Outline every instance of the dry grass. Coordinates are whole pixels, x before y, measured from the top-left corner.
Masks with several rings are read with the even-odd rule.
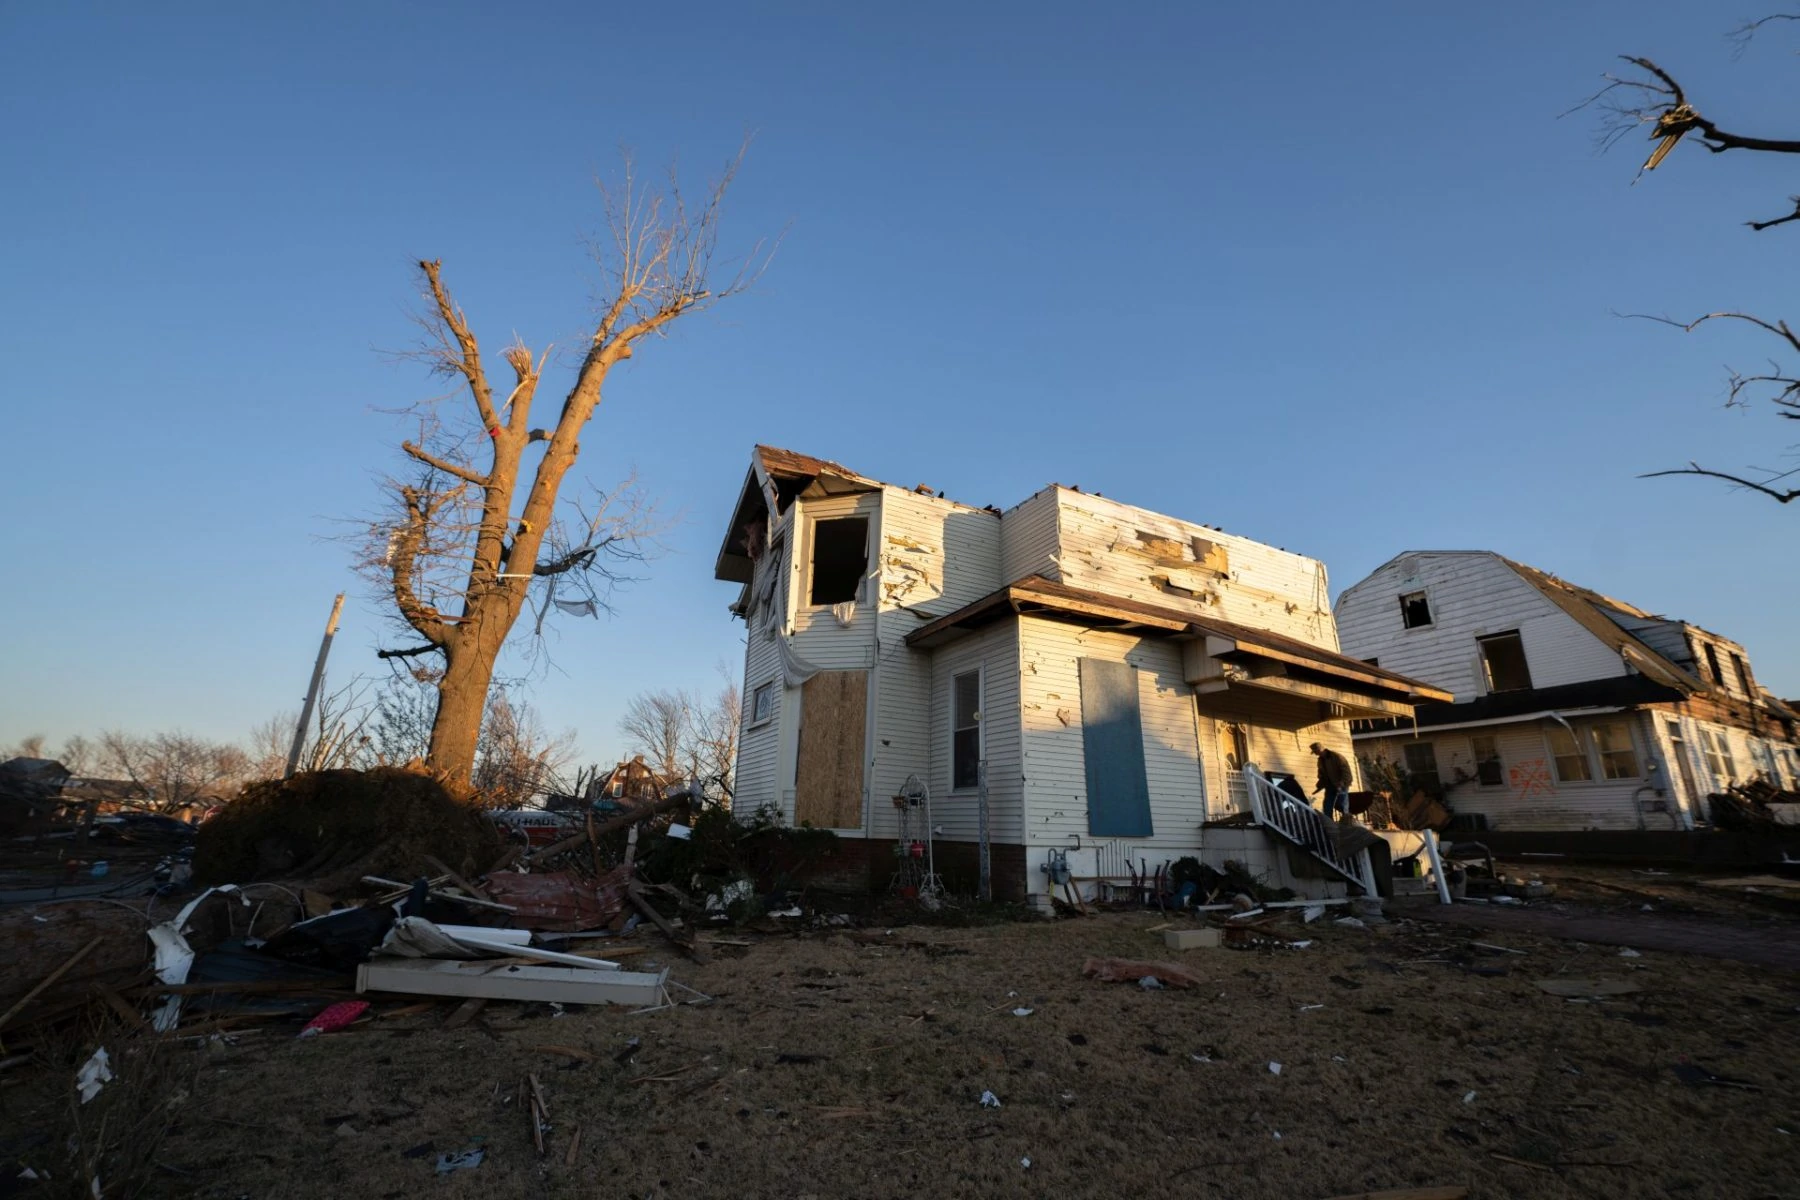
[[[1145,914],[1043,924],[902,930],[873,944],[842,934],[770,939],[746,950],[722,948],[707,968],[676,962],[674,976],[717,997],[715,1003],[646,1015],[596,1009],[558,1018],[503,1004],[456,1033],[440,1028],[449,1006],[301,1043],[273,1030],[203,1054],[197,1087],[159,1153],[167,1193],[210,1197],[619,1196],[673,1197],[1194,1194],[1305,1200],[1373,1188],[1462,1183],[1477,1197],[1798,1196],[1800,979],[1737,964],[1509,937],[1524,956],[1473,953],[1457,930],[1404,922],[1365,932],[1313,926],[1308,950],[1198,950],[1179,956],[1208,981],[1201,991],[1154,991],[1081,979],[1089,955],[1165,956]],[[1542,994],[1529,981],[1551,975],[1633,979],[1643,992],[1602,1003],[1575,1004]],[[544,1157],[537,1156],[518,1088],[529,1071],[541,1081],[554,1127]],[[1685,1057],[1763,1090],[1684,1086],[1670,1069]],[[436,1153],[480,1143],[489,1154],[480,1168],[438,1178]],[[5,1120],[26,1118],[15,1089]],[[990,1088],[1003,1106],[977,1103]]]

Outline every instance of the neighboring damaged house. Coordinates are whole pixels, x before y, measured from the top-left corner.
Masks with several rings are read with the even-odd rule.
[[[1309,793],[1317,765],[1307,746],[1319,740],[1351,758],[1349,717],[1410,717],[1415,702],[1449,695],[1340,655],[1322,563],[1059,485],[1048,487],[1004,513],[869,479],[830,462],[758,446],[717,562],[715,577],[743,585],[733,609],[748,629],[734,807],[743,815],[770,808],[785,822],[837,830],[877,888],[893,873],[898,796],[914,774],[930,788],[938,869],[958,888],[973,884],[984,765],[995,894],[1014,897],[1044,890],[1051,854],[1065,851],[1076,882],[1116,879],[1187,856],[1235,859],[1283,884],[1316,892],[1366,877],[1365,866],[1281,853],[1281,845],[1314,837],[1323,818],[1273,795],[1269,775],[1292,773]],[[1288,829],[1273,835],[1253,823],[1265,818]]]
[[[1800,787],[1800,713],[1758,686],[1742,646],[1685,622],[1664,618],[1495,554],[1476,552],[1406,552],[1343,592],[1337,603],[1339,630],[1348,654],[1426,680],[1454,694],[1454,703],[1422,705],[1413,723],[1358,725],[1358,754],[1402,765],[1415,783],[1440,789],[1462,825],[1499,830],[1691,829],[1710,820],[1706,796],[1758,776],[1780,787]]]

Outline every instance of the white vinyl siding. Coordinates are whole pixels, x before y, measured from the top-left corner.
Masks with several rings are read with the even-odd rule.
[[[1018,844],[1024,840],[1022,791],[1017,628],[1013,621],[1002,621],[942,647],[932,655],[928,717],[933,741],[929,779],[934,821],[943,827],[945,840],[974,841],[978,838],[978,789],[955,789],[952,778],[953,679],[968,672],[979,672],[983,683],[981,741],[987,764],[991,842]]]
[[[1042,490],[1003,514],[1000,523],[1000,583],[1009,584],[1034,574],[1054,580],[1061,579],[1057,558],[1058,513],[1057,488],[1053,486]]]
[[[929,782],[934,801],[946,794],[935,780],[946,751],[931,720],[934,708],[932,652],[906,648],[903,638],[933,617],[942,616],[987,595],[1001,586],[997,567],[1001,520],[993,513],[888,486],[883,489],[877,538],[876,633],[878,650],[872,674],[871,759],[867,776],[870,782],[870,837],[893,837],[897,832],[897,816],[889,798],[898,793],[910,773]],[[1007,720],[990,691],[984,714],[991,720]],[[946,824],[946,837],[963,837]],[[1016,655],[1007,669],[1016,675]],[[1016,698],[1011,719],[1016,726]]]
[[[1378,659],[1382,667],[1452,691],[1459,702],[1474,699],[1489,692],[1478,637],[1518,631],[1534,688],[1543,688],[1627,674],[1622,658],[1493,554],[1484,552],[1420,553],[1400,556],[1341,594],[1337,606],[1338,632],[1346,654],[1363,659]],[[1398,596],[1423,589],[1429,594],[1433,624],[1415,629],[1404,629]]]

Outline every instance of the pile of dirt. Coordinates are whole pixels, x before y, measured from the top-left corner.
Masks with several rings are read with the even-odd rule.
[[[197,882],[209,884],[276,878],[312,880],[324,892],[348,886],[365,874],[410,879],[421,871],[424,856],[431,855],[459,871],[476,874],[491,865],[505,849],[502,837],[481,809],[424,771],[381,766],[367,771],[339,770],[306,773],[253,785],[201,826],[193,862]]]

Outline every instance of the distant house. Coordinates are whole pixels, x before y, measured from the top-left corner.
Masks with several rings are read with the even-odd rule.
[[[716,562],[716,577],[740,586],[732,611],[748,626],[734,808],[838,832],[875,887],[890,877],[909,778],[929,788],[939,870],[963,888],[974,881],[981,794],[987,794],[995,894],[1042,892],[1063,853],[1077,885],[1092,888],[1189,855],[1216,863],[1230,857],[1284,885],[1316,893],[1369,883],[1366,859],[1313,853],[1324,818],[1275,786],[1282,774],[1298,776],[1303,796],[1314,782],[1313,740],[1351,754],[1351,717],[1411,717],[1415,703],[1450,695],[1341,655],[1321,562],[1056,484],[1004,512],[870,479],[832,462],[757,446]]]
[[[545,808],[552,811],[586,810],[597,803],[612,802],[627,806],[660,799],[669,785],[680,780],[656,772],[648,765],[641,754],[627,760],[622,760],[609,770],[596,773],[582,789],[580,795],[553,793],[546,797]]]
[[[1405,552],[1341,593],[1335,610],[1346,653],[1429,682],[1454,694],[1450,703],[1420,705],[1413,722],[1359,724],[1355,742],[1360,756],[1401,765],[1414,782],[1442,791],[1462,824],[1499,830],[1661,829],[1697,827],[1709,821],[1708,795],[1757,776],[1785,788],[1800,787],[1800,712],[1759,686],[1743,646],[1681,620],[1663,617],[1490,552]]]

